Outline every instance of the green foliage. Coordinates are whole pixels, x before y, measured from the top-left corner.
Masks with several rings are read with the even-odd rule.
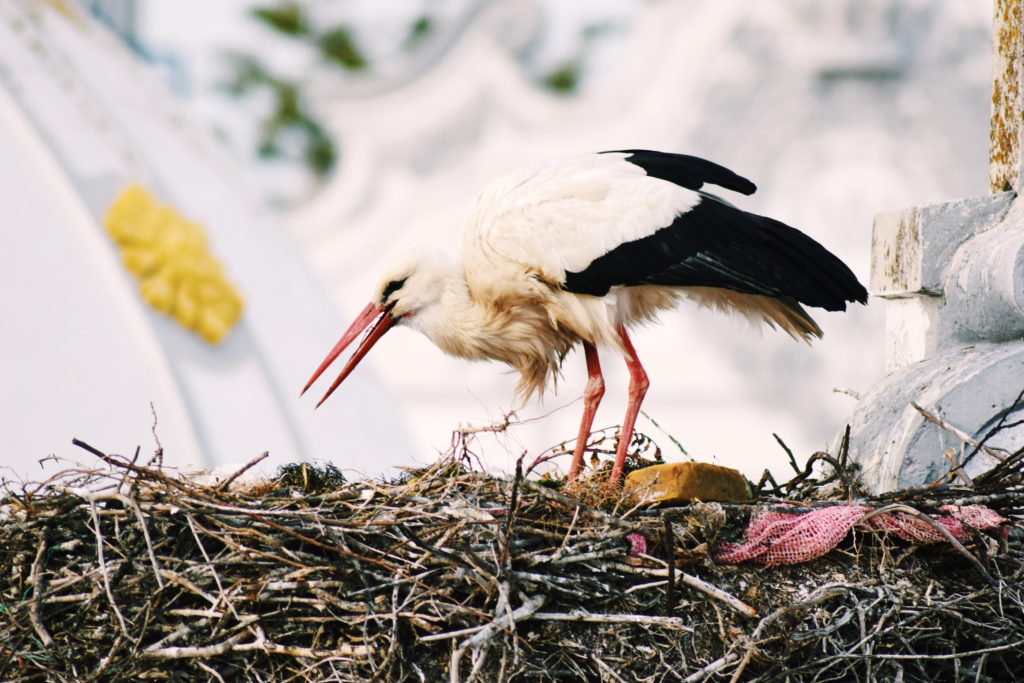
[[[598,39],[614,31],[616,27],[612,24],[605,21],[600,23],[590,24],[584,27],[582,31],[581,36],[585,45],[593,40]]]
[[[240,97],[261,86],[269,85],[273,80],[258,61],[251,57],[237,53],[229,53],[224,56],[231,64],[234,76],[229,80],[220,84],[220,88],[235,97]]]
[[[300,6],[293,2],[283,2],[274,7],[265,7],[255,8],[250,12],[255,18],[280,32],[293,37],[309,35],[310,30],[305,18],[305,14]]]
[[[261,158],[302,163],[313,174],[321,178],[330,172],[337,160],[336,145],[304,101],[301,81],[275,75],[253,55],[229,54],[233,74],[220,87],[234,97],[243,97],[258,92],[269,92],[272,106],[260,122],[261,129],[256,151]],[[311,0],[263,0],[269,4],[252,8],[249,13],[252,18],[284,37],[311,49],[323,65],[349,72],[365,72],[372,65],[359,43],[357,30],[350,25],[318,26],[309,10]],[[556,94],[569,95],[579,91],[586,51],[592,42],[615,28],[612,24],[600,23],[585,27],[580,35],[581,45],[578,54],[537,80],[542,86]],[[419,48],[437,29],[435,18],[424,13],[414,20],[398,48],[407,52]]]
[[[322,56],[329,61],[341,66],[346,69],[354,71],[365,69],[369,64],[353,39],[351,29],[345,25],[341,25],[326,31],[316,38],[316,43]]]
[[[306,130],[309,136],[309,143],[306,148],[304,158],[307,166],[317,175],[322,177],[327,174],[336,162],[336,153],[333,141],[315,122],[309,122],[314,125]]]
[[[578,88],[581,72],[581,63],[577,60],[573,60],[562,65],[542,78],[543,85],[552,91],[561,94],[569,94],[573,92]]]
[[[582,75],[583,64],[594,42],[615,29],[611,23],[596,23],[584,27],[580,34],[580,47],[575,57],[567,61],[541,78],[541,82],[546,88],[555,93],[566,95],[575,93],[579,88]]]
[[[291,38],[312,44],[323,58],[328,62],[352,71],[364,69],[369,65],[367,60],[355,41],[351,27],[343,24],[323,31],[310,26],[304,9],[293,0],[287,0],[272,7],[263,7],[252,10],[252,15],[258,20]]]
[[[271,73],[255,56],[234,53],[227,55],[233,75],[220,87],[233,97],[242,97],[260,91],[269,91],[273,103],[270,111],[260,123],[261,130],[256,152],[263,159],[299,161],[316,176],[323,177],[332,169],[337,159],[335,143],[305,104],[300,83]],[[273,5],[254,8],[250,13],[253,18],[288,38],[312,47],[325,64],[342,68],[347,71],[360,71],[371,66],[355,39],[353,30],[345,24],[325,29],[312,25],[304,1],[282,0]],[[432,29],[429,17],[422,17],[413,24],[406,44],[418,41]]]
[[[296,83],[274,76],[254,57],[230,53],[227,57],[233,64],[234,77],[222,85],[225,91],[238,98],[258,90],[269,90],[273,100],[272,112],[262,121],[260,139],[257,146],[259,156],[266,159],[293,158],[297,155],[287,153],[283,140],[296,141],[291,146],[297,145],[300,149],[297,157],[316,175],[322,177],[330,171],[336,160],[336,152],[332,140],[303,104],[299,87]]]
[[[402,47],[405,50],[410,50],[416,48],[434,29],[433,22],[429,15],[423,15],[416,20],[410,28],[409,33],[403,42]]]

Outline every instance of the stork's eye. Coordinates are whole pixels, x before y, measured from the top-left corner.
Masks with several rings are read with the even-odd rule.
[[[389,298],[393,293],[402,288],[408,278],[403,278],[398,280],[394,280],[388,283],[383,292],[381,300],[382,305],[387,303]]]

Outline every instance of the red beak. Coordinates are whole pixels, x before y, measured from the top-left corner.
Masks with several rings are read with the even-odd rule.
[[[390,314],[392,306],[381,306],[370,302],[345,332],[309,380],[300,395],[305,393],[324,371],[361,332],[372,324],[371,328],[337,378],[317,404],[317,408],[328,398],[376,343],[398,320]]]

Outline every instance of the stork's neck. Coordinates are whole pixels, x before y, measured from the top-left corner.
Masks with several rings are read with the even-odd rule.
[[[516,300],[514,296],[495,296],[496,292],[471,292],[461,265],[454,263],[438,282],[440,293],[433,303],[423,307],[408,319],[408,324],[416,328],[448,354],[473,360],[493,359],[505,362],[521,374],[519,391],[525,397],[541,389],[547,380],[557,371],[558,365],[571,343],[553,328],[543,308]]]
[[[440,291],[436,299],[409,317],[408,324],[421,332],[440,348],[448,354],[469,359],[495,358],[488,341],[495,333],[494,322],[486,309],[472,297],[460,264],[454,261],[439,278],[437,284]]]

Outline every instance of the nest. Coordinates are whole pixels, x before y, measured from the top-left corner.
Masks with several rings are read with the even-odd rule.
[[[206,486],[173,477],[164,469],[82,445],[99,457],[102,469],[65,471],[43,484],[5,487],[0,530],[0,679],[12,681],[425,681],[586,680],[624,681],[787,680],[1011,681],[1024,667],[1024,542],[1017,530],[1001,540],[979,533],[958,548],[947,545],[913,546],[870,531],[856,531],[825,557],[802,564],[770,568],[717,565],[712,558],[717,542],[738,538],[753,511],[786,501],[798,511],[853,498],[877,508],[895,503],[929,514],[952,501],[983,503],[1014,519],[1024,513],[1023,454],[1017,453],[970,487],[942,484],[874,499],[857,496],[853,473],[840,458],[822,454],[783,487],[764,481],[762,499],[752,505],[700,503],[670,510],[647,509],[596,483],[561,492],[521,474],[504,478],[470,470],[464,457],[450,457],[399,482],[347,481],[333,468],[294,466],[261,487]]]

